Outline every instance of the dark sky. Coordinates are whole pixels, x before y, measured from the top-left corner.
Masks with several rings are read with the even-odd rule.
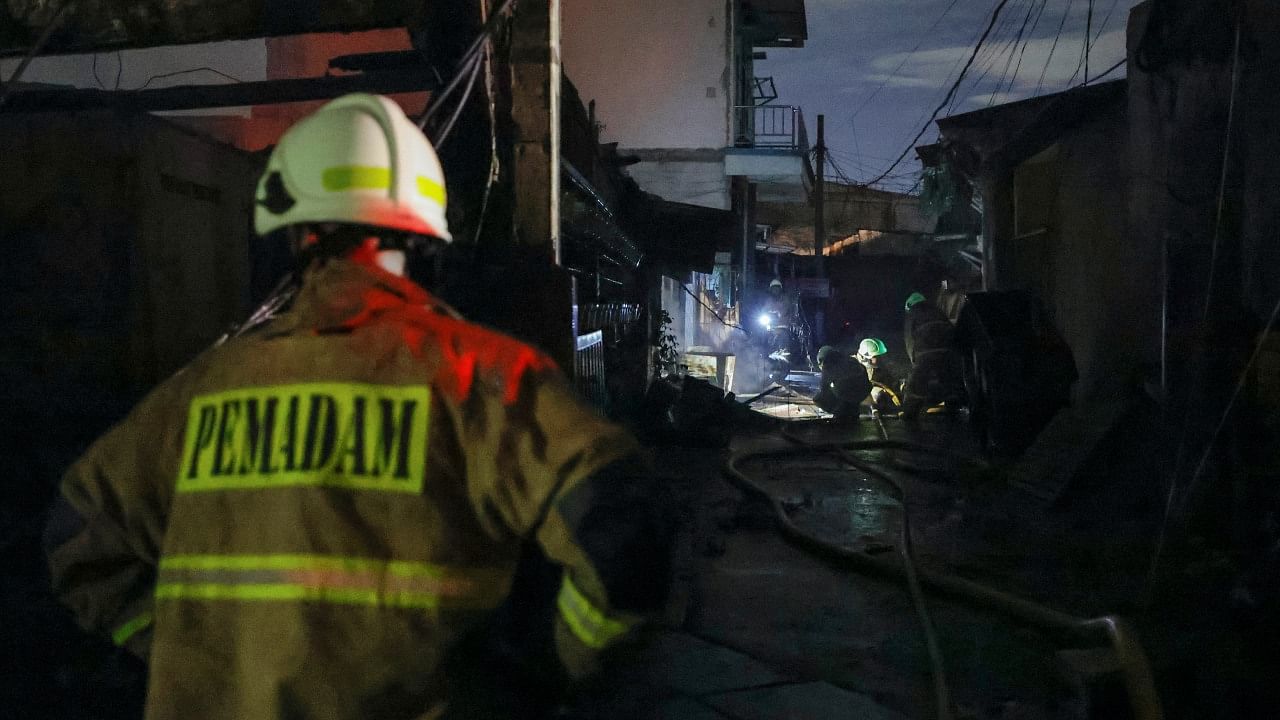
[[[998,0],[806,0],[810,36],[803,50],[768,49],[768,60],[757,62],[756,74],[774,77],[780,98],[774,102],[801,106],[813,140],[816,115],[825,113],[827,141],[834,162],[851,180],[863,182],[880,175],[907,146],[945,96],[989,22]],[[1139,0],[1007,0],[992,30],[949,107],[939,117],[1060,90],[1083,81],[1082,48],[1091,3],[1093,43],[1088,57],[1091,79],[1123,58],[1127,12]],[[912,152],[881,185],[904,190],[914,185],[920,167]],[[936,140],[936,129],[931,125],[917,145]],[[1105,79],[1124,77],[1122,66]],[[837,172],[828,166],[828,177]]]

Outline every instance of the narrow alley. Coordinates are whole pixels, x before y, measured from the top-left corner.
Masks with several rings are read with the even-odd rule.
[[[1280,4],[1272,0],[369,0],[6,0],[0,3],[0,470],[0,720],[881,720],[1227,720],[1280,717],[1280,162]]]

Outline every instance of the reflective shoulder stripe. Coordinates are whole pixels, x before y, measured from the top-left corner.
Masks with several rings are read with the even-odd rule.
[[[575,636],[589,647],[599,649],[607,646],[629,631],[634,623],[611,618],[590,602],[573,583],[566,571],[563,578],[557,602],[560,613]]]
[[[131,638],[139,632],[150,626],[153,621],[153,614],[149,611],[141,613],[123,624],[112,633],[112,642],[117,646],[122,646]]]
[[[161,557],[156,594],[158,600],[237,601],[307,601],[405,608],[434,608],[445,606],[466,609],[495,608],[503,599],[509,587],[510,572],[502,568],[448,568],[430,563],[354,557],[299,554],[266,555],[180,555]]]

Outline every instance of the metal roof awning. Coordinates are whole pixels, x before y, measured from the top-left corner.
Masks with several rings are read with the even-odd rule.
[[[685,272],[690,271],[709,272],[714,268],[716,252],[734,249],[736,222],[733,214],[729,211],[664,200],[656,196],[648,195],[633,220],[637,235],[642,239],[648,259],[672,272]]]
[[[439,84],[426,69],[414,68],[351,74],[222,84],[190,85],[142,90],[102,90],[91,88],[36,86],[21,86],[9,94],[0,113],[82,111],[100,109],[117,109],[135,111],[165,111],[246,106],[331,99],[353,92],[391,94],[435,90]]]
[[[803,47],[808,37],[806,11],[804,0],[746,0],[743,4],[745,25],[752,31],[752,44],[756,47]]]
[[[943,140],[942,144],[959,162],[961,170],[971,176],[981,174],[984,168],[1015,165],[1049,146],[1065,132],[1108,109],[1124,109],[1127,98],[1127,79],[1118,79],[938,119],[937,124]],[[928,145],[917,149],[923,159],[935,152]],[[955,150],[963,148],[965,156],[956,158]]]
[[[0,3],[0,56],[25,55],[56,18],[56,24],[40,54],[61,54],[187,44],[324,32],[350,32],[417,25],[432,2],[420,0],[170,0],[162,3],[143,0],[8,0]],[[75,3],[62,11],[67,2]]]
[[[567,246],[566,265],[588,269],[603,261],[632,271],[641,264],[644,254],[620,226],[614,211],[587,179],[570,163],[562,159],[561,169],[566,182],[562,184],[562,230]]]

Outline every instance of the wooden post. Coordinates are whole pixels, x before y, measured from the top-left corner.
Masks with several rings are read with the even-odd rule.
[[[545,0],[545,2],[520,2],[515,10],[511,56],[512,88],[512,119],[515,127],[514,150],[515,214],[513,228],[515,243],[528,249],[537,248],[554,264],[560,265],[560,114],[561,92],[560,0]]]

